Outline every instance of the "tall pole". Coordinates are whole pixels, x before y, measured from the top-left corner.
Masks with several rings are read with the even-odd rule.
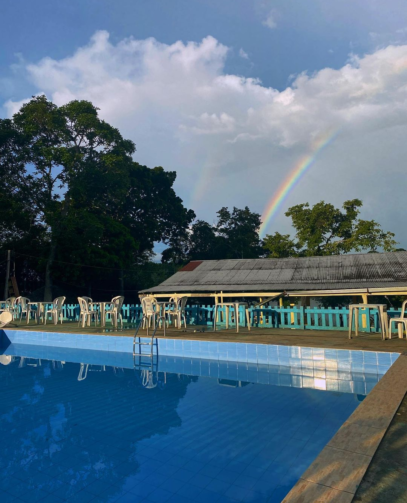
[[[4,290],[4,298],[5,300],[8,296],[8,292],[9,290],[8,286],[10,273],[11,251],[12,250],[8,250],[7,253],[7,259],[6,274]]]

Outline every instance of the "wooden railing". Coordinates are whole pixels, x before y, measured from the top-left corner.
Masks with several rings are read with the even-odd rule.
[[[303,329],[312,330],[348,330],[348,324],[349,312],[348,308],[274,307],[249,308],[251,325],[254,327]],[[186,307],[187,324],[195,325],[213,325],[214,306],[191,305]],[[359,328],[362,332],[379,332],[378,312],[375,308],[367,311],[360,311]],[[140,305],[128,304],[122,307],[123,320],[136,323],[142,315],[142,309]],[[78,304],[65,304],[63,308],[64,320],[69,321],[78,320],[79,308]],[[219,315],[217,323],[221,326],[226,324],[226,315],[225,308],[219,308]],[[239,312],[239,322],[242,327],[246,324],[244,308],[242,305]],[[390,309],[388,313],[389,318],[400,316],[400,310]],[[234,309],[229,310],[229,325],[234,324]],[[393,324],[393,331],[398,332]]]

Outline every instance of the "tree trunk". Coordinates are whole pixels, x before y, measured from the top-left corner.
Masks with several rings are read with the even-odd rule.
[[[55,256],[56,248],[56,244],[51,240],[51,245],[46,267],[45,277],[44,302],[50,302],[53,300],[52,289],[52,280],[51,271]]]
[[[120,274],[120,295],[123,296],[124,294],[124,273],[123,269],[121,269]]]

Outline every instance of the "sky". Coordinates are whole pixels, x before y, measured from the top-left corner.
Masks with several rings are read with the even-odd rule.
[[[322,200],[341,206],[345,200],[359,198],[364,202],[361,218],[377,220],[385,230],[394,231],[401,247],[407,248],[407,228],[404,223],[406,193],[407,125],[407,2],[403,0],[344,0],[335,3],[324,0],[145,0],[37,0],[17,0],[2,3],[0,39],[0,117],[10,117],[30,96],[44,93],[59,106],[73,99],[88,99],[100,108],[100,115],[138,145],[134,160],[152,167],[159,165],[177,173],[176,191],[199,218],[213,223],[220,207],[246,207],[265,216],[262,235],[276,231],[293,234],[290,221],[283,213],[292,205],[308,202],[312,205]]]

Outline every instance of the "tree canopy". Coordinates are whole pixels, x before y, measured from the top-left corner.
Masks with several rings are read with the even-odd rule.
[[[380,249],[387,251],[394,251],[396,243],[394,233],[383,231],[380,225],[375,220],[364,220],[359,218],[360,209],[363,203],[358,199],[343,202],[342,210],[322,201],[312,207],[307,203],[296,205],[290,208],[284,215],[291,217],[293,226],[296,232],[295,239],[277,232],[265,237],[263,245],[268,257],[287,257],[333,255],[347,253],[354,251],[376,252]]]
[[[0,198],[0,237],[2,248],[10,248],[39,258],[35,267],[38,273],[44,274],[46,300],[52,299],[52,279],[76,281],[84,283],[93,281],[100,277],[103,266],[118,270],[127,269],[151,258],[156,240],[172,245],[196,217],[192,210],[187,210],[173,188],[177,173],[165,171],[161,166],[151,169],[133,161],[135,146],[132,141],[124,139],[118,130],[101,119],[95,106],[86,101],[74,101],[59,107],[40,95],[24,105],[12,119],[0,120],[0,179],[3,189]],[[86,269],[77,268],[77,264],[89,264],[94,266]]]
[[[263,254],[259,232],[261,222],[259,214],[250,211],[248,207],[241,209],[234,207],[231,212],[227,207],[222,207],[217,213],[217,221],[213,226],[202,220],[197,220],[191,227],[188,233],[176,245],[165,250],[163,254],[163,261],[181,263],[191,260],[215,260],[233,258],[257,258]]]

